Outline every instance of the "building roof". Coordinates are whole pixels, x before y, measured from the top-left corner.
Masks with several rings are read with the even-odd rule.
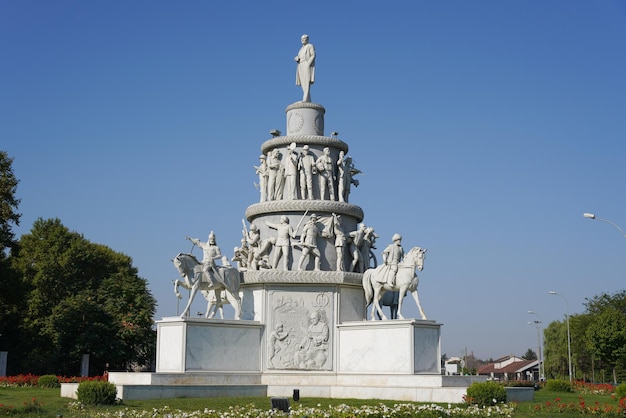
[[[485,365],[481,367],[477,370],[478,374],[502,374],[507,373],[509,374],[522,372],[535,367],[539,364],[539,360],[525,360],[512,356],[507,356],[499,359],[496,362]]]

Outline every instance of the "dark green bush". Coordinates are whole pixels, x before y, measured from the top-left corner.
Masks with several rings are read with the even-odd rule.
[[[79,401],[87,405],[111,405],[115,404],[117,391],[116,386],[112,383],[101,381],[84,381],[79,384],[77,391],[77,396]]]
[[[58,377],[55,375],[43,375],[38,378],[38,379],[37,383],[38,387],[45,388],[51,388],[60,387],[60,383]]]
[[[506,391],[503,385],[500,383],[492,381],[488,381],[486,382],[475,382],[467,389],[466,402],[469,404],[475,404],[482,407],[484,406],[488,406],[506,402],[507,398]]]
[[[547,380],[545,388],[547,391],[558,392],[572,392],[572,386],[570,382],[569,381],[553,379],[551,380]]]
[[[626,383],[622,383],[616,387],[615,391],[617,395],[620,399],[626,397]]]

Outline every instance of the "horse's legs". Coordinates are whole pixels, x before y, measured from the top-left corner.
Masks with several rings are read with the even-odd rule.
[[[391,319],[398,319],[398,304],[391,304],[390,307],[391,315]]]
[[[190,291],[189,299],[187,305],[182,314],[181,317],[189,316],[189,311],[190,309],[196,293],[197,293],[200,281],[201,280],[197,280],[191,288]]]
[[[407,291],[407,287],[408,286],[404,285],[399,289],[399,294],[397,318],[400,319],[405,319],[402,314],[402,308],[403,300]]]
[[[423,320],[426,320],[427,318],[421,306],[421,302],[420,304],[418,293],[416,288],[413,292],[411,292],[412,295],[416,303],[421,316],[422,321]]]
[[[374,320],[374,312],[376,311],[381,316],[383,320],[387,320],[388,319],[381,307],[379,303],[379,301],[382,295],[383,292],[384,294],[384,289],[377,283],[375,284],[374,285],[374,295],[373,299],[374,303],[374,306],[372,310],[372,320]]]
[[[225,289],[224,295],[231,304],[235,310],[235,312],[234,319],[239,320],[241,316],[241,300],[238,294],[227,289]],[[221,312],[222,318],[223,320],[223,309]],[[220,304],[220,309],[222,309],[222,307]]]

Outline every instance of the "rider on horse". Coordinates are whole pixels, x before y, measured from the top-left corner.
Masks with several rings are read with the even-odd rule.
[[[402,236],[396,232],[392,238],[393,244],[388,245],[382,254],[384,264],[388,267],[388,271],[381,282],[386,282],[391,287],[395,286],[395,281],[399,263],[401,262],[404,255],[404,251],[401,245]]]
[[[216,243],[216,238],[214,233],[212,230],[208,237],[208,241],[205,243],[195,238],[185,237],[203,250],[202,271],[196,274],[196,280],[201,279],[202,275],[202,272],[206,273],[206,277],[210,280],[214,280],[223,285],[226,286],[225,282],[221,276],[215,263],[215,260],[222,258],[221,250]]]

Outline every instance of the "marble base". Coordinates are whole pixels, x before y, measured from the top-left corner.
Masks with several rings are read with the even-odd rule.
[[[260,323],[253,321],[218,320],[214,319],[196,318],[167,317],[157,323],[157,373],[212,372],[220,371],[259,372],[261,367],[261,339],[263,327]]]

